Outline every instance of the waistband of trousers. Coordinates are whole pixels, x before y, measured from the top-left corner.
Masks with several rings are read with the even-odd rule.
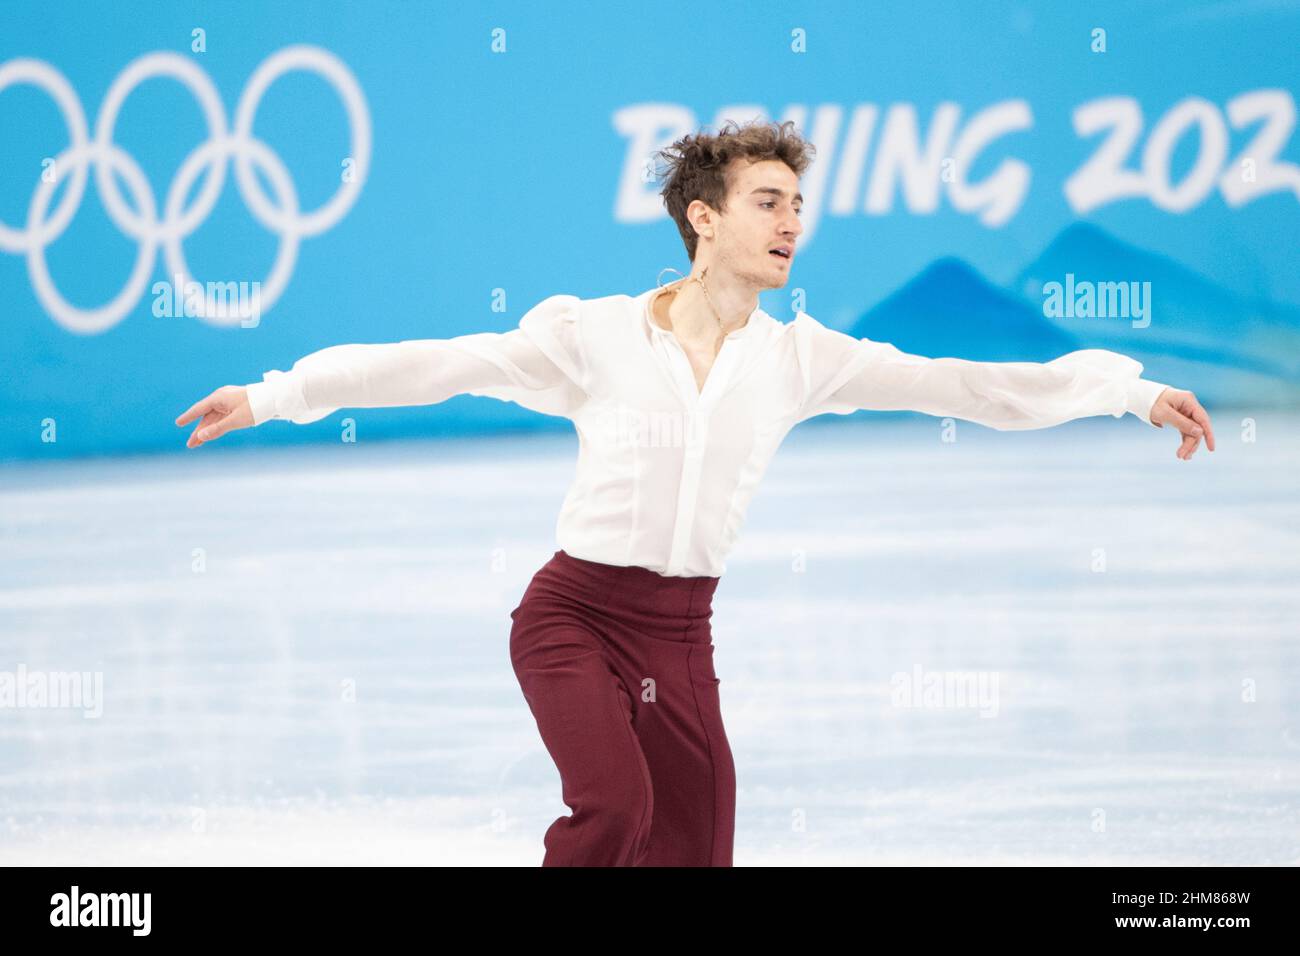
[[[711,576],[668,576],[640,566],[611,565],[579,558],[569,554],[562,549],[556,551],[552,560],[560,563],[589,580],[606,585],[613,585],[622,590],[644,593],[653,592],[661,594],[688,597],[700,602],[711,602],[721,577]]]

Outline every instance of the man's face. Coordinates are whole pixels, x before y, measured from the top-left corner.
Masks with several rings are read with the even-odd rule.
[[[798,216],[802,205],[797,176],[783,161],[765,160],[752,163],[742,158],[732,162],[729,172],[729,189],[726,212],[714,217],[716,225],[713,261],[721,268],[759,289],[781,288],[787,283],[796,251],[796,240],[803,230]],[[783,249],[789,257],[776,253],[776,249]]]

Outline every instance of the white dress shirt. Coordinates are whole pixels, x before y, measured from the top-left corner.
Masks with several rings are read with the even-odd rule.
[[[527,312],[514,330],[382,344],[342,344],[300,358],[288,372],[273,370],[246,387],[255,425],[276,417],[305,425],[343,408],[434,404],[461,393],[510,401],[536,411],[573,420],[580,441],[576,476],[559,513],[556,543],[571,556],[608,564],[642,566],[666,576],[722,575],[756,487],[776,449],[793,426],[816,415],[860,410],[909,410],[974,422],[999,430],[1044,428],[1082,417],[1131,412],[1146,422],[1163,384],[1140,378],[1141,362],[1100,348],[1074,351],[1048,362],[983,362],[905,354],[892,345],[831,330],[803,312],[784,324],[756,307],[743,326],[727,335],[701,391],[677,337],[650,317],[651,289],[633,297],[622,294],[590,299],[561,294],[548,297]]]

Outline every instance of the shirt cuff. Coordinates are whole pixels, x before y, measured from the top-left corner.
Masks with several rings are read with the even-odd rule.
[[[1153,427],[1160,427],[1150,420],[1150,412],[1160,394],[1169,386],[1146,379],[1138,378],[1131,382],[1128,389],[1125,409]]]
[[[276,417],[274,395],[269,382],[263,381],[245,385],[247,399],[249,403],[253,424],[256,426]]]
[[[254,425],[273,419],[296,421],[308,410],[300,392],[300,383],[297,377],[279,370],[271,370],[264,373],[262,382],[251,383],[245,386]]]

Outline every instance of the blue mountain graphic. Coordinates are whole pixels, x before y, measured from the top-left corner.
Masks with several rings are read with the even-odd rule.
[[[958,258],[946,257],[935,261],[908,283],[864,314],[847,333],[856,337],[888,342],[903,351],[933,357],[955,357],[981,361],[1047,361],[1084,347],[1073,334],[1052,324],[1033,306],[986,281],[973,267]]]
[[[1119,317],[1052,317],[1047,320],[1091,347],[1110,348],[1128,353],[1158,354],[1195,362],[1226,366],[1300,383],[1300,310],[1263,301],[1243,298],[1170,259],[1135,247],[1088,223],[1074,223],[1061,232],[1035,260],[1027,265],[1015,280],[1014,288],[1033,302],[1041,305],[1044,282],[1065,283],[1068,272],[1076,282],[1149,282],[1151,293],[1150,325],[1136,329],[1130,319]]]
[[[1293,407],[1300,403],[1300,309],[1237,295],[1170,259],[1124,243],[1091,224],[1075,223],[1064,230],[1017,276],[1009,290],[990,282],[965,261],[951,257],[940,258],[864,314],[846,331],[854,337],[889,342],[905,352],[934,357],[956,357],[979,361],[1047,361],[1077,349],[1104,348],[1130,356],[1144,364],[1143,377],[1193,391],[1206,404],[1264,407]],[[1045,315],[1042,286],[1051,280],[1065,285],[1067,272],[1078,282],[1150,282],[1150,324],[1136,329],[1130,317],[1056,317]]]

